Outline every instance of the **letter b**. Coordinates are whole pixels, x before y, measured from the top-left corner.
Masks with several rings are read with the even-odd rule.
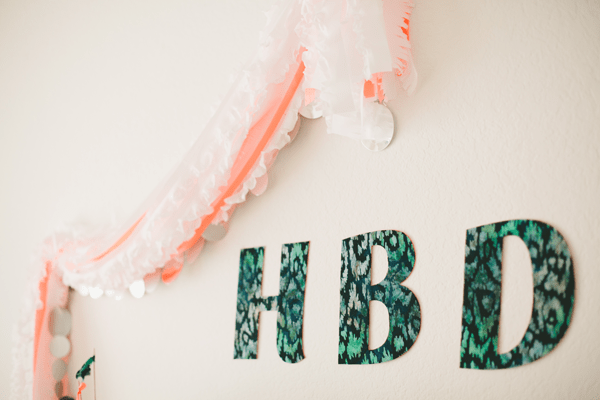
[[[400,284],[411,274],[415,259],[414,248],[409,238],[402,232],[388,230],[373,232],[344,239],[342,243],[342,259],[340,301],[338,364],[374,364],[392,360],[404,354],[414,343],[420,330],[420,307],[416,296],[408,289]],[[375,350],[368,350],[369,316],[369,304],[371,300],[378,300],[387,307],[389,318],[389,333],[386,342]],[[381,246],[387,251],[388,261],[388,271],[384,280],[377,285],[371,286],[371,248],[375,245]]]

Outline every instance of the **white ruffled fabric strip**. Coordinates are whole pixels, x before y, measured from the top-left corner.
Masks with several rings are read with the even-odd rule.
[[[260,157],[255,166],[244,182],[236,192],[225,200],[226,205],[221,207],[221,211],[213,223],[220,223],[228,220],[229,216],[228,212],[232,205],[243,203],[246,199],[248,192],[252,191],[256,186],[258,179],[267,175],[268,165],[273,154],[281,149],[291,142],[289,133],[293,131],[299,118],[298,113],[304,99],[304,94],[299,90],[295,95],[284,118],[279,127],[267,146],[261,153]]]
[[[12,354],[13,368],[11,378],[11,383],[10,398],[13,400],[31,400],[33,395],[33,388],[34,380],[33,378],[35,326],[35,317],[37,309],[42,307],[38,286],[40,281],[46,276],[46,269],[42,266],[38,266],[33,276],[29,279],[21,311],[20,319],[14,329],[13,336],[13,347]]]
[[[348,4],[347,9],[347,17],[348,21],[352,26],[354,37],[349,46],[354,46],[360,55],[362,63],[362,79],[369,80],[374,73],[392,71],[392,58],[386,35],[382,0],[347,0]]]
[[[402,0],[331,0],[324,3],[310,2],[310,6],[304,6],[309,11],[303,18],[303,23],[295,29],[304,33],[305,45],[308,49],[303,58],[307,67],[304,89],[316,89],[320,95],[317,100],[318,106],[326,120],[328,133],[336,134],[359,140],[372,140],[377,127],[371,125],[377,119],[373,113],[374,108],[366,105],[363,93],[363,83],[377,73],[382,73],[382,88],[388,100],[398,96],[400,84],[410,93],[416,87],[416,77],[408,37],[408,24],[413,2]]]
[[[413,93],[417,84],[417,73],[414,65],[409,38],[409,28],[411,13],[414,6],[412,0],[383,0],[383,16],[386,28],[388,32],[387,36],[395,72],[397,79],[392,75],[384,74],[384,90],[391,90],[390,86],[394,85],[399,81],[403,89],[409,94]]]
[[[300,15],[292,6],[278,13],[281,19],[271,23],[275,31],[264,37],[258,55],[242,72],[230,93],[170,180],[152,196],[142,209],[148,210],[133,234],[122,244],[105,257],[89,263],[84,262],[117,241],[122,233],[136,221],[130,221],[117,234],[109,235],[100,242],[92,238],[67,247],[54,261],[62,271],[65,284],[83,291],[90,286],[104,290],[122,290],[169,261],[177,252],[178,247],[193,236],[203,217],[213,212],[210,205],[219,195],[219,188],[226,184],[236,156],[254,120],[258,120],[265,110],[260,109],[266,98],[268,85],[281,82],[285,77],[290,65],[296,64],[295,58],[300,45],[298,37],[289,33],[286,27],[295,25]],[[294,128],[301,100],[296,96],[280,127],[267,147],[267,151],[280,148],[287,143],[285,134]],[[230,204],[242,202],[248,190],[254,186],[249,182],[267,171],[259,162],[258,167],[246,180],[239,191],[229,200]],[[226,219],[227,206],[219,215],[218,222]]]

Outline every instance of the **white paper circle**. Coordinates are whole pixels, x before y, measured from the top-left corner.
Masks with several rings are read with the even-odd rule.
[[[61,398],[63,393],[63,386],[62,381],[58,381],[55,385],[55,393],[58,398]],[[65,365],[65,370],[66,368],[66,363]],[[53,366],[53,371],[54,369],[54,364]],[[53,377],[54,375],[54,370],[53,372]],[[61,359],[60,361],[62,361]]]
[[[79,286],[77,289],[77,291],[80,295],[85,297],[86,296],[89,294],[89,289],[87,287],[83,286]]]
[[[226,236],[227,232],[227,230],[225,226],[221,224],[213,225],[215,224],[210,224],[205,230],[202,236],[205,239],[209,241],[217,241],[222,239]]]
[[[129,286],[129,290],[131,294],[133,297],[138,299],[143,297],[145,293],[145,285],[144,280],[137,280]]]
[[[49,328],[50,332],[53,336],[60,335],[67,336],[71,329],[71,315],[69,311],[59,307],[55,307],[52,311],[49,318]]]
[[[58,381],[62,380],[67,371],[67,365],[63,360],[59,359],[58,359],[53,362],[52,366],[52,370],[53,378]],[[61,395],[62,393],[62,384],[61,386]]]
[[[314,100],[309,104],[300,108],[299,114],[305,118],[310,119],[315,119],[319,118],[323,116],[323,112],[320,100]]]
[[[369,150],[374,152],[383,150],[384,149],[388,146],[391,141],[380,141],[364,139],[362,140],[361,141],[362,145]]]
[[[364,138],[361,141],[363,146],[372,151],[380,151],[386,148],[390,143],[393,137],[394,131],[394,122],[392,113],[386,106],[375,102],[371,103],[367,103],[364,105],[365,119],[363,130],[360,135]]]
[[[70,341],[66,337],[61,335],[56,335],[51,341],[49,346],[51,354],[56,358],[60,358],[64,357],[69,354],[71,347]]]
[[[92,299],[96,299],[100,298],[103,294],[103,290],[97,287],[91,287],[93,288],[89,288],[89,294]]]

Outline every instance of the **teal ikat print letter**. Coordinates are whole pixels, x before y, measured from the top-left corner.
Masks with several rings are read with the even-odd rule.
[[[408,351],[417,339],[421,322],[420,305],[415,295],[401,284],[411,273],[416,258],[413,245],[409,238],[401,232],[390,230],[368,233],[348,238],[343,240],[341,258],[342,263],[341,274],[338,364],[374,364],[393,360]],[[386,342],[377,349],[368,350],[369,320],[369,303],[373,300],[381,301],[387,308],[389,317],[389,332]],[[374,245],[382,246],[387,251],[388,269],[385,279],[377,285],[371,285],[371,252]]]
[[[538,221],[528,220],[512,220],[473,228],[467,231],[465,255],[465,269],[460,367],[472,369],[503,369],[528,364],[546,355],[559,343],[570,324],[574,302],[575,286],[571,255],[564,239],[556,229],[549,225]],[[529,251],[533,269],[534,295],[532,317],[526,332],[520,343],[508,353],[498,354],[498,336],[500,311],[502,243],[504,236],[515,235],[524,241]]]
[[[309,242],[285,244],[282,247],[280,274],[280,291],[278,296],[261,296],[264,247],[245,249],[241,250],[239,271],[234,349],[234,359],[256,359],[257,355],[258,332],[259,326],[259,312],[264,311],[277,310],[277,346],[280,358],[289,363],[295,363],[304,359],[302,338],[304,299],[309,245]]]

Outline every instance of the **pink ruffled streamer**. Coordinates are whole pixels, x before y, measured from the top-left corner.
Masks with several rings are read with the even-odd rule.
[[[46,326],[52,306],[67,306],[68,286],[85,293],[90,289],[99,289],[108,294],[123,292],[134,282],[146,278],[147,282],[155,282],[159,273],[164,282],[172,282],[180,274],[185,262],[194,262],[206,242],[200,235],[208,223],[219,224],[227,223],[236,206],[244,202],[249,192],[259,195],[265,191],[268,183],[267,171],[281,149],[291,141],[299,128],[298,111],[305,104],[320,102],[330,132],[336,131],[330,126],[336,113],[361,117],[365,101],[386,101],[394,98],[402,88],[410,93],[415,88],[417,76],[413,64],[409,39],[409,25],[412,2],[391,0],[293,0],[281,2],[269,13],[267,27],[261,35],[261,45],[255,57],[240,73],[217,110],[175,172],[160,184],[130,219],[117,228],[91,230],[71,228],[52,236],[44,246],[40,260],[44,272],[34,277],[23,316],[17,331],[12,399],[45,398],[55,383],[51,375],[48,332],[40,327]],[[232,177],[238,163],[249,153],[258,155],[237,180]],[[256,140],[249,146],[253,132],[259,131],[258,136],[273,128],[268,140]],[[301,65],[303,78],[289,91]],[[367,82],[373,86],[373,95],[365,99]],[[47,291],[40,291],[40,282],[47,282]],[[65,376],[63,387],[69,389]]]

